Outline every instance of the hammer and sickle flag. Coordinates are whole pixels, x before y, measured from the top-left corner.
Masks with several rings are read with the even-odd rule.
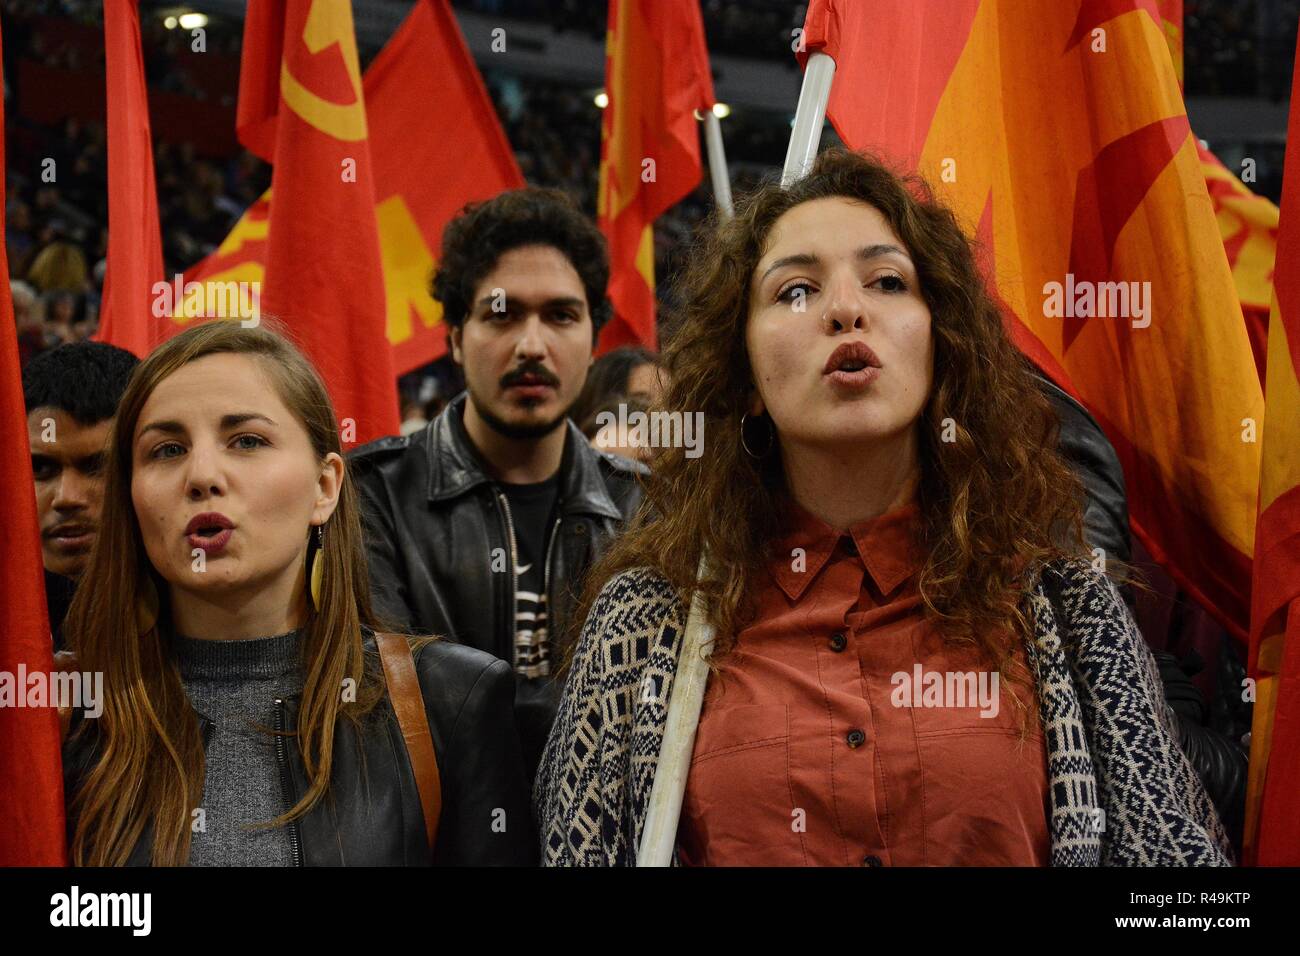
[[[1264,402],[1241,308],[1169,50],[1165,20],[1155,0],[888,0],[866,3],[812,0],[805,25],[806,52],[826,51],[838,63],[827,114],[845,143],[921,172],[988,254],[988,283],[1002,303],[1010,334],[1022,350],[1090,409],[1119,453],[1127,485],[1132,530],[1177,582],[1243,642],[1249,613]],[[1073,289],[1068,310],[1057,310],[1062,289]]]
[[[329,388],[345,441],[359,443],[398,432],[396,384],[385,329],[384,283],[375,210],[374,168],[369,147],[365,106],[350,0],[251,0],[247,11],[242,56],[237,128],[241,143],[273,166],[272,203],[263,225],[267,234],[259,314],[277,321],[313,361]]]
[[[466,205],[524,185],[524,179],[447,0],[420,0],[365,72],[363,82],[372,161],[385,297],[386,329],[395,373],[402,374],[441,357],[447,348],[441,306],[430,295],[430,281],[439,256],[442,233],[447,222]],[[186,280],[218,287],[228,282],[261,281],[265,273],[272,190],[268,191],[248,208],[217,250],[187,271]],[[245,136],[269,149],[273,147],[252,111],[252,99],[246,101]],[[319,105],[311,86],[298,77],[293,101]],[[318,109],[322,121],[346,130],[349,113]],[[178,325],[191,320],[190,309],[172,317]],[[264,93],[272,108],[277,101]]]

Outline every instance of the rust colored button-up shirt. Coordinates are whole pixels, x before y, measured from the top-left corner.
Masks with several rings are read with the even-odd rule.
[[[1049,845],[1046,753],[1033,690],[992,679],[997,667],[973,647],[949,647],[925,618],[915,585],[918,564],[914,542],[918,512],[914,503],[840,533],[792,504],[792,529],[760,590],[758,613],[707,688],[678,831],[682,863],[692,865],[1048,865]],[[1017,661],[1024,664],[1024,650],[1017,641]]]

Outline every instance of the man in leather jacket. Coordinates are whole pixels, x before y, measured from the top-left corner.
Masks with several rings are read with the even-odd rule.
[[[487,651],[512,665],[517,680],[516,717],[528,773],[534,772],[558,705],[560,688],[552,681],[575,623],[571,617],[587,570],[640,503],[639,464],[592,449],[567,416],[586,379],[599,329],[608,316],[608,258],[600,232],[562,193],[524,188],[467,208],[447,226],[433,293],[443,306],[453,358],[464,369],[467,390],[424,429],[406,437],[382,439],[353,452],[350,463],[361,493],[375,610],[389,625],[437,634]]]

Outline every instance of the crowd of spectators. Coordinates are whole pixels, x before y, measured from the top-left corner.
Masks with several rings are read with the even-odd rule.
[[[1222,96],[1263,97],[1275,102],[1285,100],[1290,92],[1300,10],[1300,0],[1184,0],[1184,59],[1186,92],[1190,96]]]

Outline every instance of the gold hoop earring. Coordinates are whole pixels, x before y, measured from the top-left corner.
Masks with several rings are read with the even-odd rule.
[[[148,633],[155,628],[159,615],[159,597],[156,585],[149,573],[143,572],[135,607],[135,615],[139,634],[143,635]]]
[[[321,594],[324,572],[323,550],[324,544],[324,535],[323,526],[317,526],[317,547],[311,563],[309,589],[313,607],[319,612],[321,608]]]
[[[740,439],[742,448],[751,458],[760,459],[767,457],[771,452],[775,443],[775,430],[770,418],[768,418],[768,442],[766,447],[761,454],[754,453],[750,448],[746,440],[745,429],[746,422],[748,418],[748,412],[742,414],[740,426]]]

